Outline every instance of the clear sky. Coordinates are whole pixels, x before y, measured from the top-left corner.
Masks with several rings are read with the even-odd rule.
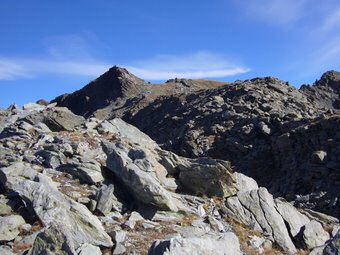
[[[157,81],[175,77],[215,79],[229,81],[265,76],[274,76],[287,81],[297,87],[304,83],[313,83],[325,70],[340,70],[340,0],[173,0],[169,1],[133,0],[58,0],[54,1],[38,0],[31,1],[13,0],[2,0],[0,8],[0,107],[5,107],[14,102],[21,104],[43,98],[49,100],[60,94],[73,91],[80,88],[113,65],[125,66],[133,73],[148,81]]]

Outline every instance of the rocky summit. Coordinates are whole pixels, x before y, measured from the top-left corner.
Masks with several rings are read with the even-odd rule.
[[[172,255],[301,254],[328,255],[339,254],[340,246],[339,202],[340,186],[340,72],[328,71],[313,85],[304,85],[297,89],[289,84],[272,77],[258,78],[230,83],[176,78],[161,84],[150,84],[129,73],[126,69],[115,66],[77,92],[60,96],[50,102],[29,103],[21,107],[14,105],[0,111],[0,254],[30,254],[94,255],[129,254]]]

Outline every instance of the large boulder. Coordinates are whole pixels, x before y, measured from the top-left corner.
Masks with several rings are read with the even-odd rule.
[[[82,243],[88,243],[96,246],[111,247],[112,243],[111,239],[104,229],[100,221],[83,205],[78,203],[61,193],[57,188],[54,182],[47,176],[37,172],[28,165],[19,162],[6,168],[0,168],[0,176],[1,184],[5,187],[8,192],[13,191],[33,210],[45,226],[55,226],[61,233],[67,237],[67,241],[72,248],[77,249]]]
[[[176,202],[171,193],[164,188],[157,177],[155,168],[156,166],[151,164],[150,160],[143,150],[139,150],[127,144],[120,143],[116,144],[104,141],[103,146],[104,151],[107,155],[107,166],[132,192],[137,200],[143,203],[152,205],[160,208],[175,211],[179,210]]]
[[[283,219],[277,210],[275,202],[271,194],[264,188],[260,188],[244,192],[238,192],[236,196],[228,198],[226,201],[226,208],[225,208],[227,215],[244,224],[250,226],[254,229],[264,233],[267,236],[285,250],[291,252],[296,252],[296,248],[291,239],[285,223]]]
[[[80,125],[86,121],[82,116],[75,115],[71,111],[64,107],[47,107],[42,111],[36,112],[25,117],[23,120],[33,125],[39,123],[43,123],[47,125],[52,131],[74,131],[75,127]]]
[[[229,232],[216,236],[208,235],[200,237],[182,238],[174,238],[167,240],[163,240],[155,241],[152,245],[149,250],[148,255],[189,255],[193,254],[200,255],[241,255],[239,240],[235,234],[231,232]]]
[[[303,240],[306,246],[306,248],[310,249],[315,248],[315,247],[324,245],[326,241],[330,239],[330,235],[325,231],[320,223],[314,220],[313,220],[304,226],[303,236]]]
[[[179,170],[179,180],[185,189],[189,190],[196,195],[206,195],[210,197],[214,196],[223,197],[228,197],[233,195],[237,193],[236,185],[236,181],[234,176],[233,176],[231,167],[229,162],[225,161],[208,158],[200,158],[198,159],[183,159],[177,166]]]
[[[279,199],[275,199],[276,208],[286,223],[289,227],[290,234],[294,237],[295,237],[299,234],[303,227],[304,226],[310,222],[310,219],[306,216],[298,211],[294,206],[287,202],[283,200]]]

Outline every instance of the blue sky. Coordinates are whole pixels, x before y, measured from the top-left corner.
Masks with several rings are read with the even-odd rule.
[[[14,102],[21,104],[43,98],[50,100],[60,94],[73,91],[80,88],[114,64],[126,67],[133,73],[148,81],[157,81],[177,77],[215,79],[229,81],[266,76],[274,76],[287,81],[297,87],[304,83],[313,83],[324,71],[332,69],[340,71],[340,0],[217,0],[157,1],[145,0],[135,1],[83,0],[33,1],[7,0],[1,2],[0,13],[0,107],[5,107]]]

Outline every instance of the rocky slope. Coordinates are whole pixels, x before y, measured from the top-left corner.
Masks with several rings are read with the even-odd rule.
[[[130,73],[126,69],[114,66],[98,78],[87,85],[83,88],[71,94],[65,94],[56,98],[51,102],[57,102],[58,106],[67,107],[75,113],[87,117],[93,115],[101,119],[107,119],[115,117],[119,117],[129,112],[134,113],[147,105],[156,98],[162,95],[168,95],[185,93],[189,93],[203,89],[221,86],[223,83],[212,81],[179,79],[168,80],[165,84],[149,84]]]
[[[340,119],[338,106],[340,81],[338,73],[330,72],[325,74],[314,86],[309,87],[305,86],[298,90],[288,84],[274,78],[261,78],[235,83],[222,87],[185,95],[159,98],[132,117],[128,116],[124,118],[148,134],[165,148],[184,156],[193,157],[209,156],[230,161],[235,170],[248,174],[257,180],[260,184],[269,188],[272,193],[305,202],[300,204],[339,216],[340,208],[337,201],[340,190],[339,179],[339,171],[340,167],[339,154],[340,143],[339,138]]]
[[[88,119],[75,115],[66,108],[57,107],[53,104],[46,106],[28,104],[21,108],[13,106],[3,112],[0,122],[2,127],[0,135],[0,254],[85,254],[89,255],[104,254],[272,254],[291,254],[310,251],[314,254],[336,254],[339,250],[339,219],[315,211],[298,209],[281,198],[274,198],[266,188],[260,187],[254,179],[233,171],[230,162],[206,157],[187,158],[163,149],[147,135],[118,118],[109,120]]]
[[[254,178],[276,196],[282,196],[291,201],[295,201],[297,206],[318,210],[339,217],[340,211],[338,197],[340,193],[339,176],[340,163],[339,158],[339,113],[340,73],[333,71],[327,72],[312,86],[304,85],[298,90],[287,83],[272,77],[258,78],[226,84],[209,81],[174,79],[163,85],[150,85],[142,82],[124,69],[115,67],[102,76],[113,76],[110,80],[120,80],[118,87],[122,90],[122,84],[134,84],[141,89],[132,88],[130,92],[124,94],[124,104],[110,96],[111,90],[117,87],[106,85],[106,93],[91,91],[91,96],[102,102],[101,93],[105,95],[108,105],[99,109],[100,105],[94,108],[92,103],[82,103],[79,93],[86,94],[89,86],[97,87],[95,82],[75,93],[54,101],[59,105],[69,107],[73,112],[87,116],[91,113],[99,119],[109,119],[120,117],[137,127],[154,139],[163,148],[184,156],[192,158],[206,156],[230,161],[234,170],[244,173]],[[97,89],[102,91],[102,86]]]

